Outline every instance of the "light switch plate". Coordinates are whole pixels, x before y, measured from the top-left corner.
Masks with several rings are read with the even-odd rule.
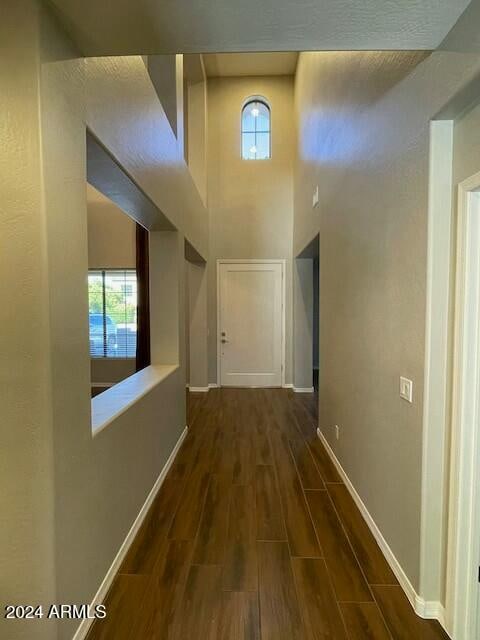
[[[312,202],[312,208],[314,208],[318,205],[319,201],[319,192],[318,185],[317,185],[313,193]]]
[[[404,377],[400,377],[400,397],[412,404],[413,398],[413,384],[412,380],[410,380]]]

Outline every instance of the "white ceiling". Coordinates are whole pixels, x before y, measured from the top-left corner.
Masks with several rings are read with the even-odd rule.
[[[208,77],[249,76],[264,76],[287,75],[294,75],[298,57],[298,53],[294,52],[278,52],[276,53],[248,53],[204,54],[203,58],[206,72]]]
[[[121,0],[110,1],[87,0],[49,0],[83,53],[90,56],[144,54],[267,51],[338,50],[406,50],[435,49],[440,43],[469,4],[469,0]]]

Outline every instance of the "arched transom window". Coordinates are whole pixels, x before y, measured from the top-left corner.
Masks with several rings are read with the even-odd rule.
[[[271,134],[270,109],[265,100],[255,97],[253,97],[247,101],[242,110],[241,125],[242,147],[242,158],[246,160],[256,160],[269,159],[271,156],[271,147],[270,140]]]

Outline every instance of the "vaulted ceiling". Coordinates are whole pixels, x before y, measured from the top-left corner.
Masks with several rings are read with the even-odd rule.
[[[435,49],[440,43],[469,4],[468,0],[203,0],[49,0],[83,54],[87,56],[208,52],[285,51],[316,50],[405,50]]]

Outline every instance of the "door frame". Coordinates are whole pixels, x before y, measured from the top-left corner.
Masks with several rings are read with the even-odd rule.
[[[217,310],[217,333],[216,337],[217,357],[217,387],[221,387],[221,352],[220,347],[221,336],[220,319],[221,315],[220,300],[220,265],[225,264],[279,264],[281,268],[282,282],[281,289],[282,294],[281,342],[281,385],[285,388],[285,370],[286,348],[286,313],[285,309],[286,305],[286,259],[217,259],[216,263],[217,279],[217,292],[216,296]]]
[[[454,326],[453,382],[449,508],[446,599],[446,617],[447,627],[455,640],[471,640],[474,636],[478,605],[478,569],[480,562],[480,492],[478,486],[480,481],[479,456],[480,434],[479,423],[480,413],[480,188],[480,171],[458,185],[456,283]]]

